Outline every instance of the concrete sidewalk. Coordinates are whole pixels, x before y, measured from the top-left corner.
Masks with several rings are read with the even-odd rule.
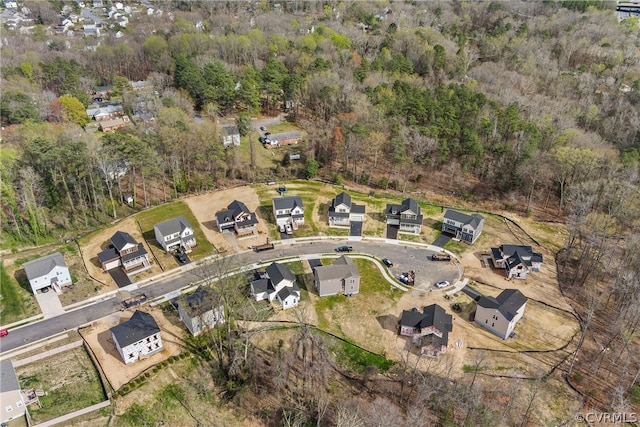
[[[108,406],[111,404],[110,400],[107,400],[100,403],[82,409],[62,416],[36,425],[33,427],[46,427],[53,426],[62,422],[70,420],[81,415],[83,415]]]

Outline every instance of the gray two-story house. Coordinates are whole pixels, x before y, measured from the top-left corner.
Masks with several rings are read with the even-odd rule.
[[[401,205],[393,204],[387,204],[385,211],[386,223],[389,225],[398,227],[398,232],[410,234],[420,234],[423,220],[423,216],[421,213],[421,208],[415,200],[409,198],[402,201]]]
[[[477,214],[470,215],[450,209],[445,212],[442,228],[442,233],[450,234],[461,241],[471,244],[475,242],[482,232],[484,221],[484,216]]]
[[[314,267],[314,281],[320,297],[325,296],[342,294],[350,296],[359,293],[360,278],[361,278],[357,265],[348,257],[343,255],[334,261],[331,265]]]

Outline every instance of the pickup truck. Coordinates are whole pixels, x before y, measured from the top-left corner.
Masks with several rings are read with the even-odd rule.
[[[432,254],[430,258],[431,258],[432,261],[451,261],[451,259],[450,255],[446,254]]]

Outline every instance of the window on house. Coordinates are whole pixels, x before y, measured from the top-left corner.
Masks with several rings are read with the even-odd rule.
[[[488,324],[488,319],[487,320],[486,318],[485,323]]]
[[[159,348],[159,343],[155,343],[155,347],[158,348]]]
[[[7,405],[5,409],[6,409],[6,412],[11,412],[13,409],[11,405]]]
[[[492,327],[494,327],[494,323],[492,323]]]
[[[153,349],[151,345],[149,346],[148,347],[148,351],[152,351],[152,349]]]
[[[129,358],[133,358],[134,356],[133,352],[132,354],[131,352],[129,355]]]
[[[16,405],[17,407],[21,407],[23,406],[23,402],[22,401],[18,401],[17,403],[16,401]]]
[[[150,337],[147,337],[146,341],[148,344],[151,340]]]

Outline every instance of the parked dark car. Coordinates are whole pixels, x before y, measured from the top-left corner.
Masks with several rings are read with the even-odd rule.
[[[353,251],[353,248],[350,246],[340,246],[335,249],[336,252],[349,252]]]
[[[261,131],[266,131],[266,127],[264,126],[260,126],[259,129]]]
[[[177,253],[176,256],[177,259],[180,264],[184,264],[187,263],[188,260],[185,254],[183,253]]]
[[[383,264],[384,264],[388,267],[393,267],[393,263],[390,259],[386,258],[383,258],[382,260]]]

